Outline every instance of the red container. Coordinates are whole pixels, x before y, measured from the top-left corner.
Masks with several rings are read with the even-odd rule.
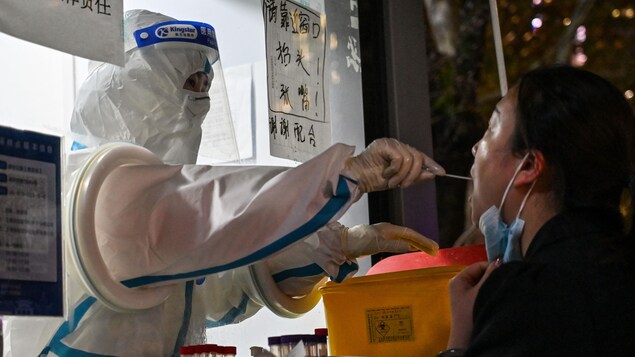
[[[367,275],[381,274],[383,273],[403,271],[435,267],[460,265],[465,266],[470,265],[476,262],[488,260],[484,244],[479,245],[465,246],[442,249],[439,250],[437,255],[433,256],[423,252],[416,252],[397,255],[386,258],[377,263],[369,269]]]

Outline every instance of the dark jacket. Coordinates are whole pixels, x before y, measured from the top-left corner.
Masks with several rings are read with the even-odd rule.
[[[622,234],[621,217],[616,213],[600,209],[581,209],[555,216],[542,227],[531,244],[523,261],[504,264],[493,272],[480,290],[474,306],[474,328],[470,347],[466,355],[471,356],[635,356],[635,265],[633,255],[633,238]]]

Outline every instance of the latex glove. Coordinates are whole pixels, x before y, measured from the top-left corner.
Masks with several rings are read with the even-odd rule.
[[[353,258],[384,252],[399,253],[403,253],[416,250],[420,250],[435,256],[439,248],[436,242],[418,233],[412,229],[387,223],[379,223],[372,225],[359,225],[349,228],[342,226],[341,241],[341,248],[346,257]]]
[[[444,175],[445,171],[440,165],[422,153],[410,146],[389,138],[382,138],[374,141],[359,155],[348,159],[345,165],[344,174],[357,181],[361,192],[368,192],[379,191],[397,187],[407,187],[415,183],[432,178],[436,175]]]

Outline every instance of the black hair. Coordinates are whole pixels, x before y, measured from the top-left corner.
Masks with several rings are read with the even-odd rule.
[[[517,99],[516,126],[512,141],[512,151],[518,155],[532,149],[540,150],[543,154],[553,179],[554,200],[560,211],[576,207],[600,207],[619,208],[621,192],[628,187],[633,166],[632,153],[633,138],[635,130],[635,118],[632,110],[622,93],[608,81],[591,72],[565,65],[555,65],[533,70],[523,76],[518,86]]]

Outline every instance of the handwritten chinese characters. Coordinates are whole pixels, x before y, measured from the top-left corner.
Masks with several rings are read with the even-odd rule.
[[[263,0],[263,14],[265,21],[268,80],[269,114],[269,131],[272,155],[300,161],[305,161],[326,148],[330,143],[330,126],[325,99],[324,67],[325,61],[325,38],[326,26],[320,14],[309,8],[289,0]]]
[[[348,38],[347,48],[350,54],[346,56],[347,67],[352,67],[355,72],[360,72],[361,68],[361,59],[359,55],[357,40],[355,37],[349,35]]]
[[[122,66],[125,64],[124,35],[123,30],[123,0],[41,0],[35,1],[13,0],[0,0],[0,32],[31,42],[77,56],[97,61],[110,63]]]
[[[108,4],[109,0],[65,0],[60,0],[64,3],[71,6],[77,6],[81,8],[81,9],[85,9],[98,14],[111,16],[111,6],[112,5]]]

